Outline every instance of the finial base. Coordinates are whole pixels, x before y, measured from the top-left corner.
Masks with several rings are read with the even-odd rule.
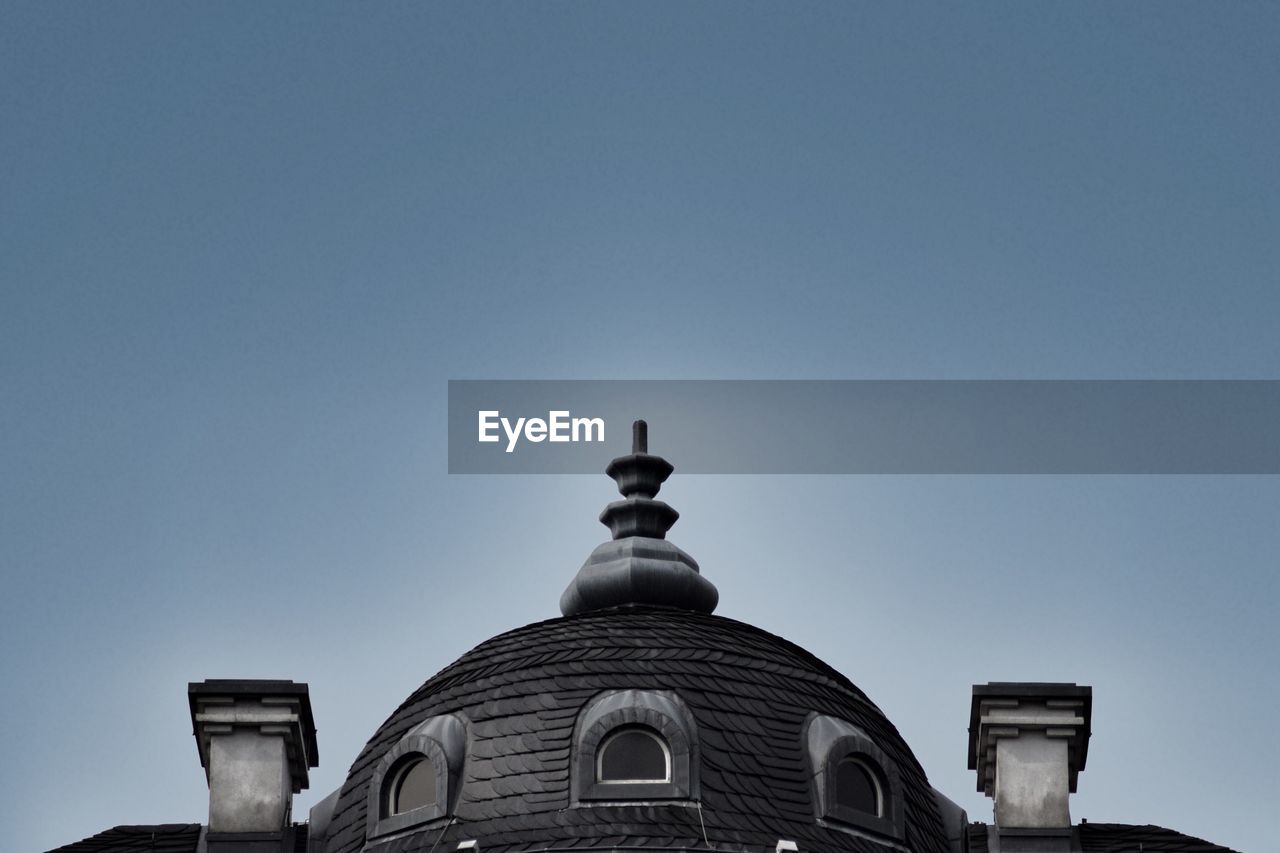
[[[672,543],[662,539],[634,536],[603,543],[594,550],[561,596],[560,610],[566,617],[587,611],[623,605],[668,606],[710,614],[718,604],[718,589],[700,574],[695,560]]]

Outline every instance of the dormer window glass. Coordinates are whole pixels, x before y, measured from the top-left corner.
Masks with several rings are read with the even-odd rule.
[[[609,735],[598,751],[596,780],[600,783],[610,784],[645,783],[668,783],[671,779],[671,759],[670,750],[665,741],[653,730],[642,727],[624,727]]]
[[[836,769],[835,790],[835,800],[838,805],[877,817],[883,817],[883,797],[880,784],[875,773],[864,761],[856,757],[847,757],[839,761]]]
[[[387,786],[388,795],[383,816],[397,815],[434,804],[436,800],[437,788],[436,769],[432,762],[424,755],[415,755],[406,760],[392,777],[391,784]]]

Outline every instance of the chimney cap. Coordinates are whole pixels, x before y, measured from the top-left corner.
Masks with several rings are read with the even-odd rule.
[[[272,700],[296,702],[307,768],[319,767],[316,729],[310,701],[308,684],[285,679],[207,679],[202,682],[188,682],[188,699],[194,734],[200,744],[199,727],[197,723],[198,703],[223,699],[231,701],[240,700]],[[206,756],[202,747],[201,752],[202,765],[206,762]]]
[[[1092,687],[1070,683],[1027,682],[993,682],[973,686],[968,743],[968,768],[977,771],[977,790],[992,797],[995,780],[996,742],[1003,738],[1019,738],[1024,733],[1037,732],[1051,739],[1065,739],[1068,743],[1066,757],[1067,792],[1076,792],[1078,774],[1085,768],[1091,731]]]
[[[968,770],[978,770],[978,759],[980,732],[981,706],[983,700],[1000,699],[1027,701],[1064,701],[1081,703],[1081,715],[1084,719],[1083,736],[1080,746],[1078,770],[1083,770],[1087,759],[1088,743],[1091,733],[1092,686],[1071,683],[1046,682],[990,682],[984,685],[973,685],[970,713],[968,748]]]

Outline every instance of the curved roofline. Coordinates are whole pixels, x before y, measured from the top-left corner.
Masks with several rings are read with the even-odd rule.
[[[469,658],[488,646],[499,644],[512,636],[554,625],[599,620],[612,614],[651,613],[666,613],[678,618],[696,620],[709,620],[732,624],[736,629],[753,634],[772,645],[782,647],[809,664],[855,696],[883,718],[885,713],[853,681],[834,667],[796,643],[752,624],[717,614],[696,613],[679,607],[628,604],[566,616],[554,617],[529,623],[500,633],[470,648],[425,681],[384,721],[384,725],[396,716],[402,707],[418,700],[423,694],[445,686],[434,682],[461,665]],[[546,660],[546,653],[531,648],[526,656],[531,663]],[[476,669],[487,668],[477,664]]]

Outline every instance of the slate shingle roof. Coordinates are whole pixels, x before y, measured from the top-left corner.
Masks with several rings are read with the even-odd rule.
[[[802,736],[806,715],[815,712],[841,717],[862,728],[896,763],[903,778],[907,845],[916,853],[946,853],[945,835],[924,772],[897,731],[867,697],[846,678],[796,645],[752,626],[721,617],[671,609],[626,607],[535,623],[486,641],[424,684],[379,728],[351,767],[330,826],[328,853],[351,853],[364,847],[369,778],[381,757],[414,725],[436,714],[460,712],[470,720],[469,754],[454,822],[442,831],[440,824],[379,846],[388,853],[453,849],[459,839],[480,839],[485,853],[613,845],[732,849],[773,847],[780,838],[797,841],[802,850],[882,853],[883,846],[816,822]],[[694,716],[700,747],[701,810],[688,804],[570,806],[570,758],[574,723],[586,703],[600,691],[627,688],[676,691]]]
[[[126,825],[118,826],[88,838],[56,849],[48,853],[194,853],[197,847],[201,828],[200,824],[167,824],[163,825]]]
[[[1079,842],[1081,853],[1238,853],[1231,849],[1161,827],[1150,825],[1138,825],[1091,823],[1078,824],[1075,831]],[[987,837],[988,824],[973,824],[970,828],[970,853],[988,853]]]
[[[1078,829],[1083,853],[1185,853],[1236,853],[1228,848],[1157,826],[1091,823],[1082,823]]]
[[[198,824],[166,824],[162,825],[126,825],[118,826],[83,840],[52,850],[47,853],[197,853],[201,848],[199,842],[202,826]],[[291,830],[292,853],[308,853],[308,825],[293,823]]]

